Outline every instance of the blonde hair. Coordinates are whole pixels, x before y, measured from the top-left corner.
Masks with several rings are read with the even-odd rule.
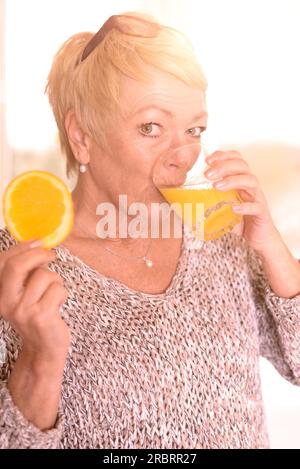
[[[200,65],[198,62],[192,45],[185,35],[173,28],[161,25],[156,19],[143,13],[129,12],[124,14],[127,31],[134,34],[137,22],[133,21],[129,16],[143,19],[159,25],[159,33],[154,37],[143,37],[125,34],[114,28],[110,30],[87,58],[80,62],[84,50],[94,34],[87,32],[75,34],[62,45],[55,56],[47,81],[46,92],[55,117],[59,132],[59,138],[62,151],[67,156],[67,175],[78,172],[78,164],[73,154],[65,127],[65,118],[69,110],[73,110],[82,129],[87,133],[100,145],[106,146],[105,130],[108,119],[119,106],[119,94],[122,75],[126,75],[139,81],[150,83],[146,64],[174,75],[189,86],[206,90],[207,84]],[[141,34],[139,26],[137,33]]]

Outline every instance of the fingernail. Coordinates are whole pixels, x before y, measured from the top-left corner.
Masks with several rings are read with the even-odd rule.
[[[34,248],[41,247],[43,246],[43,242],[40,240],[36,240],[32,242],[29,245],[30,248]]]
[[[211,169],[205,173],[208,178],[213,177],[214,177],[218,176],[219,172],[220,171],[216,170]]]
[[[232,209],[236,212],[241,212],[242,211],[242,207],[239,205],[235,206],[232,206]]]
[[[222,189],[226,187],[227,187],[227,186],[226,182],[219,181],[221,182],[214,183],[214,187],[216,187],[218,189]]]
[[[211,156],[207,156],[205,159],[205,160],[207,163],[211,163],[214,159],[215,158]]]

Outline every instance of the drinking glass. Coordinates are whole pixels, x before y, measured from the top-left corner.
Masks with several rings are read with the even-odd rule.
[[[204,169],[206,166],[205,159],[210,153],[207,147],[203,144],[199,142],[180,146],[163,153],[158,159],[153,171],[153,182],[157,188],[166,200],[174,209],[181,218],[184,224],[188,225],[197,237],[203,237],[204,242],[216,239],[231,231],[242,220],[241,216],[235,213],[232,209],[232,205],[239,204],[242,200],[236,190],[221,191],[213,187],[213,181],[209,180],[204,174]]]

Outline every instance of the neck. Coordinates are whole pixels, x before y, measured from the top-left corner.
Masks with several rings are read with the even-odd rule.
[[[96,237],[100,242],[101,238],[97,237],[96,230],[97,223],[99,222],[99,215],[97,215],[97,207],[103,203],[112,203],[115,207],[118,216],[118,207],[109,192],[104,189],[100,189],[93,179],[93,178],[88,171],[84,176],[79,176],[77,184],[72,194],[75,213],[75,224],[73,232],[73,235],[77,237],[81,237],[94,240]],[[110,237],[108,241],[127,241],[131,238],[122,239],[117,236],[115,237]],[[102,187],[105,187],[103,183]]]
[[[140,237],[134,238],[128,234],[124,238],[124,232],[121,236],[119,222],[120,218],[125,219],[128,227],[131,220],[127,213],[128,207],[123,207],[119,205],[119,195],[116,200],[114,193],[120,194],[118,189],[114,191],[106,187],[105,182],[96,184],[91,175],[87,172],[84,176],[80,176],[77,185],[73,192],[73,199],[75,211],[75,225],[73,233],[74,236],[88,238],[101,242],[101,235],[97,237],[96,228],[102,216],[97,213],[97,207],[103,203],[109,203],[113,205],[115,212],[116,232],[111,236],[102,240],[107,243],[114,242],[120,243],[125,246],[134,246],[138,244],[144,245],[147,239]],[[178,227],[178,217],[173,213],[171,217],[171,233],[174,233],[174,228],[175,222]],[[150,218],[147,219],[149,231],[150,233],[151,223]],[[158,238],[163,237],[160,228]],[[129,206],[131,201],[127,201]],[[149,233],[145,236],[149,238]],[[151,209],[149,204],[148,209]],[[181,225],[180,219],[179,224]]]

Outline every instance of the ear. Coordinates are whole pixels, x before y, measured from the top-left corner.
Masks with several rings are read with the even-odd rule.
[[[67,114],[65,120],[65,129],[68,136],[69,143],[75,158],[79,163],[87,165],[90,161],[89,150],[89,137],[84,132],[80,126],[74,111],[70,110]]]

